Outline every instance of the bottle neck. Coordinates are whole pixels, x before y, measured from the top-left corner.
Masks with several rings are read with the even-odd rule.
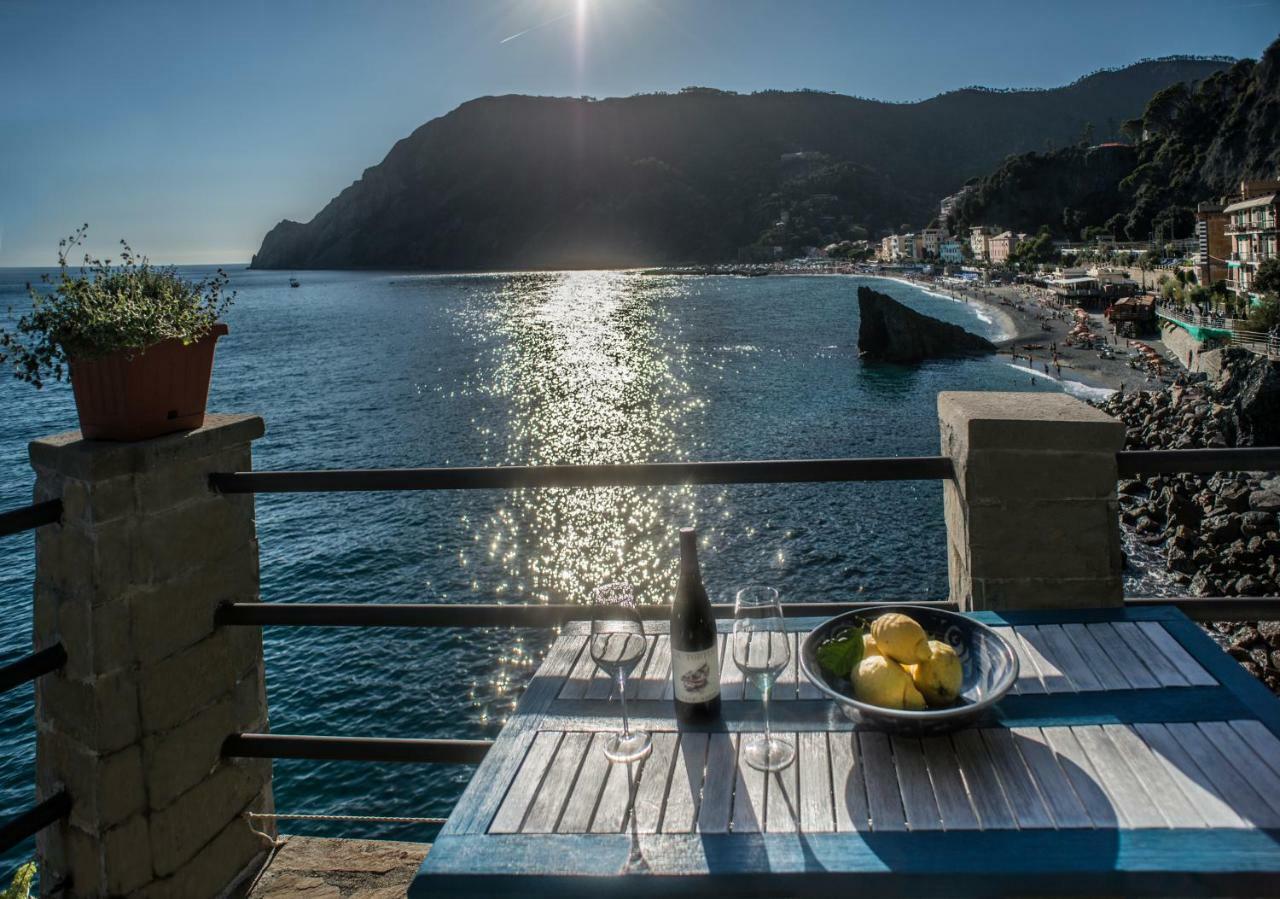
[[[680,535],[680,574],[682,578],[695,578],[699,576],[699,566],[697,554],[696,533],[691,529],[682,529]]]

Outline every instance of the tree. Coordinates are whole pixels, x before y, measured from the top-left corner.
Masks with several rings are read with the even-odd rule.
[[[1259,265],[1253,286],[1256,291],[1263,294],[1280,294],[1280,257],[1272,257],[1265,260]]]

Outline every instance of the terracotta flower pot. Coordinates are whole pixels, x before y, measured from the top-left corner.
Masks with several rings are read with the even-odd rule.
[[[217,338],[228,333],[227,325],[218,322],[206,336],[188,345],[177,339],[168,340],[139,351],[119,352],[92,359],[70,360],[70,375],[82,434],[85,439],[123,441],[143,440],[173,432],[198,428],[203,424]]]

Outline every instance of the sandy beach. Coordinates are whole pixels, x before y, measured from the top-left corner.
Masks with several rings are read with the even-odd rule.
[[[1058,307],[1046,291],[1030,286],[982,287],[962,287],[919,278],[898,278],[920,288],[968,302],[982,304],[1008,337],[997,344],[1010,363],[1028,369],[1028,377],[1045,378],[1062,382],[1069,391],[1091,399],[1102,398],[1116,390],[1149,390],[1168,382],[1182,369],[1170,361],[1161,379],[1134,365],[1140,354],[1126,338],[1117,336],[1113,327],[1099,312],[1090,314],[1091,331],[1110,340],[1113,357],[1105,358],[1097,349],[1068,345],[1068,334],[1074,323],[1072,306]],[[1141,340],[1168,358],[1168,354],[1157,335]]]

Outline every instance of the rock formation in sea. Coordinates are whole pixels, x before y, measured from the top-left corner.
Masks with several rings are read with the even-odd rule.
[[[864,360],[905,364],[914,364],[929,359],[990,354],[997,351],[997,347],[989,341],[958,326],[920,314],[884,294],[862,285],[858,290],[860,320],[858,346]]]
[[[1169,579],[1192,596],[1259,596],[1280,594],[1280,479],[1275,472],[1229,472],[1210,475],[1171,474],[1140,477],[1118,483],[1122,524],[1136,539],[1163,554]],[[1222,374],[1216,382],[1202,379],[1156,391],[1115,394],[1097,406],[1127,424],[1127,449],[1179,449],[1273,445],[1279,436],[1275,409],[1280,406],[1280,365],[1242,350],[1225,350]],[[1243,666],[1280,694],[1280,622],[1218,622],[1207,628]]]

